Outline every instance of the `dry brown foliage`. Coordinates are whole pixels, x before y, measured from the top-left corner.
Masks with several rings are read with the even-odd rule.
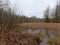
[[[60,23],[23,23],[19,25],[21,28],[26,28],[37,29],[49,29],[60,30]]]
[[[29,34],[23,34],[16,32],[11,32],[7,33],[1,32],[0,35],[0,45],[39,45],[41,41],[39,38]]]

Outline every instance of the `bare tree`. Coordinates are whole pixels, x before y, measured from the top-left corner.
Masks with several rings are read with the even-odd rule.
[[[59,1],[56,6],[55,13],[53,16],[54,16],[54,22],[59,23],[60,21],[60,1]]]
[[[50,16],[49,6],[48,6],[44,13],[45,22],[50,22],[50,19],[49,14]]]

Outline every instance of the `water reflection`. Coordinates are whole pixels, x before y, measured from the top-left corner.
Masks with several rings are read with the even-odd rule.
[[[41,33],[45,36],[44,37],[42,40],[41,44],[38,45],[48,45],[48,38],[55,37],[54,30],[39,30],[41,29],[36,30],[28,29],[28,30],[21,32],[24,33],[28,33],[33,35],[36,34]]]

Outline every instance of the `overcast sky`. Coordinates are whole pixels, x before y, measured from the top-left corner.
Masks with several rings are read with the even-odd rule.
[[[17,10],[21,11],[23,14],[29,17],[32,16],[36,16],[42,18],[44,14],[44,10],[46,9],[49,4],[51,8],[55,8],[54,7],[56,3],[56,0],[10,0],[13,6],[16,2],[16,4]]]

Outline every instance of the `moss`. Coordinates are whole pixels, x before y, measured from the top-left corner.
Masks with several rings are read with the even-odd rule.
[[[50,45],[60,45],[60,38],[49,38],[48,43]]]
[[[45,38],[44,37],[44,35],[42,32],[34,34],[36,36],[40,38],[41,39]]]

